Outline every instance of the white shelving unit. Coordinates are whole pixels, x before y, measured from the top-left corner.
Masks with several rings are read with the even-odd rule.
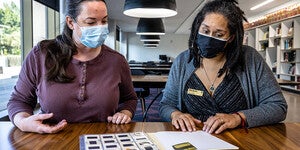
[[[245,31],[247,38],[246,44],[255,48],[256,48],[259,53],[265,58],[266,62],[273,72],[276,77],[281,79],[300,82],[300,16],[296,16],[298,17],[293,17],[282,21],[253,28]],[[285,86],[285,87],[293,90],[300,91],[300,86]]]
[[[245,32],[246,35],[245,38],[245,43],[243,43],[254,48],[256,47],[256,30],[254,29],[252,29]]]
[[[263,57],[264,58],[266,58],[266,51],[268,47],[269,43],[269,31],[268,26],[265,26],[258,28],[256,35],[258,38],[257,37],[258,41],[257,43],[256,41],[256,47],[258,51]]]

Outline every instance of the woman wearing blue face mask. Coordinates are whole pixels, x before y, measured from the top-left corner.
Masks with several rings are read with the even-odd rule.
[[[254,49],[250,47],[242,45],[244,33],[243,22],[245,20],[244,13],[238,6],[237,0],[214,0],[206,3],[195,19],[193,23],[189,41],[189,49],[180,54],[173,63],[160,105],[160,109],[161,117],[167,121],[171,121],[176,128],[185,131],[195,131],[198,125],[203,125],[203,130],[209,133],[220,133],[225,130],[240,127],[248,128],[263,125],[277,123],[285,119],[287,111],[287,105],[280,88],[272,72],[258,52]]]
[[[111,122],[117,124],[129,123],[135,112],[137,101],[137,97],[133,88],[129,67],[126,60],[122,55],[103,44],[108,34],[108,18],[106,5],[104,0],[68,0],[66,4],[66,23],[64,27],[63,33],[52,40],[47,40],[41,41],[38,45],[33,48],[24,61],[15,89],[8,104],[8,110],[11,121],[20,129],[27,132],[48,133],[54,133],[63,130],[67,125],[67,123],[82,122]],[[40,105],[41,114],[33,114],[33,111],[38,101]]]

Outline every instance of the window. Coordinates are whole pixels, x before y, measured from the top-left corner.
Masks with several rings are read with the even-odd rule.
[[[45,6],[38,2],[34,1],[33,2],[33,8],[32,6],[33,12],[33,45],[35,45],[40,41],[46,39],[46,6]]]
[[[21,47],[20,12],[20,0],[6,0],[4,1],[0,1],[0,112],[6,109],[7,101],[8,101],[14,86],[17,80],[18,75],[21,67]],[[1,113],[0,116],[1,118]]]
[[[28,53],[31,49],[33,45],[36,45],[39,41],[50,38],[54,38],[59,32],[59,13],[52,9],[47,7],[40,3],[33,0],[29,1],[11,0],[0,0],[0,119],[7,115],[7,103],[13,90],[13,88],[18,78],[19,73],[21,68],[22,60]],[[21,13],[24,13],[25,20],[21,22]],[[24,25],[25,30],[21,30],[21,23]],[[31,18],[28,16],[32,16]]]

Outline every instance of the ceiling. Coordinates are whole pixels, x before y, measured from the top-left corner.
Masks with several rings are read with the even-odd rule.
[[[204,1],[208,0],[176,0],[177,6],[177,10],[178,14],[175,16],[163,19],[164,24],[165,26],[166,34],[174,33],[175,34],[189,34],[189,30],[195,16],[199,10],[202,6]],[[107,5],[108,9],[109,18],[115,20],[117,24],[121,29],[122,31],[127,32],[136,32],[137,23],[139,19],[137,18],[129,17],[123,14],[123,9],[125,0],[106,0]],[[238,0],[240,8],[245,12],[247,18],[249,18],[259,15],[257,14],[262,14],[268,10],[282,5],[291,1],[295,1],[295,0],[275,0],[267,5],[254,11],[250,11],[250,8],[266,0]],[[296,0],[297,1],[300,1],[300,0]]]

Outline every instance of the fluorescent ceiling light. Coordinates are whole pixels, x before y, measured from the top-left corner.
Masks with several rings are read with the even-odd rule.
[[[251,8],[250,9],[250,10],[254,10],[259,8],[275,0],[267,0]]]

